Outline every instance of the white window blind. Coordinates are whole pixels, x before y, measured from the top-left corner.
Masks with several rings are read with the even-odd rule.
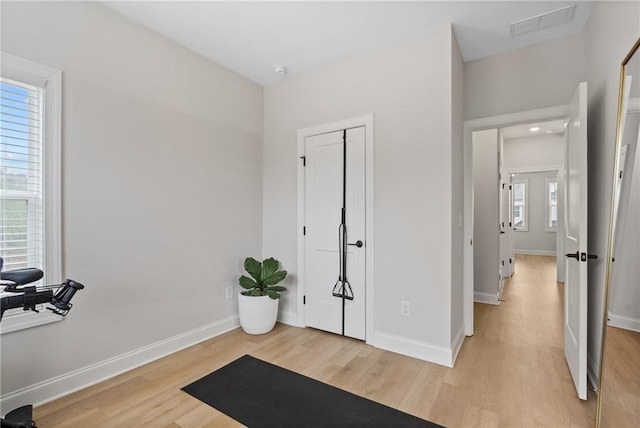
[[[43,163],[43,88],[37,87],[1,77],[0,85],[0,255],[4,260],[4,269],[8,270],[31,267],[43,268]]]

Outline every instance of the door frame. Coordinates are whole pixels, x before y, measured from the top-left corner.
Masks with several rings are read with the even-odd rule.
[[[303,228],[305,224],[305,176],[304,163],[302,159],[305,155],[305,139],[311,136],[365,126],[365,132],[365,267],[365,343],[375,346],[374,339],[374,250],[374,114],[369,114],[361,116],[300,129],[297,132],[297,156],[299,160],[297,170],[297,308],[299,326],[306,327],[304,299],[305,293],[305,267],[306,261]]]
[[[474,265],[473,242],[474,230],[473,219],[474,211],[473,200],[474,196],[473,189],[473,149],[472,138],[473,132],[496,128],[501,128],[528,122],[555,120],[566,117],[568,113],[568,105],[560,105],[551,107],[501,115],[464,121],[463,171],[464,199],[464,230],[463,234],[464,244],[463,307],[465,332],[465,336],[472,336],[474,332],[474,311],[473,307],[474,301]]]

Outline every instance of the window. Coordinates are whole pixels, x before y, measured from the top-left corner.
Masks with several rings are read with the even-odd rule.
[[[558,184],[556,179],[547,179],[546,182],[546,228],[545,226],[546,231],[557,231],[558,225],[558,199],[557,201]]]
[[[6,270],[34,267],[44,270],[45,276],[41,283],[53,284],[61,282],[60,233],[60,113],[61,73],[57,70],[7,54],[2,53],[2,66],[0,80],[0,253]],[[5,312],[0,328],[0,334],[54,321],[61,318],[47,311],[38,314],[17,309]]]
[[[516,231],[528,231],[527,200],[527,196],[528,184],[527,180],[514,180],[513,185],[512,210],[513,222],[513,226]]]

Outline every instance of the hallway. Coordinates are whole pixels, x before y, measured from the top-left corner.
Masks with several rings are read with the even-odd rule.
[[[467,389],[470,396],[482,397],[481,405],[489,411],[496,411],[499,415],[499,426],[593,426],[595,413],[596,395],[590,391],[588,400],[584,402],[577,398],[569,370],[563,355],[563,285],[556,282],[556,258],[547,256],[517,255],[514,275],[506,281],[500,306],[475,303],[475,336],[467,339],[455,367],[465,367],[470,376],[484,376],[485,380],[476,379],[472,382],[461,380],[460,389]]]

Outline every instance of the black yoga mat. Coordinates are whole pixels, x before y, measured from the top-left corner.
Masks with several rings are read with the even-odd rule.
[[[253,357],[246,355],[181,389],[250,428],[271,427],[440,427],[430,422],[315,380]]]

